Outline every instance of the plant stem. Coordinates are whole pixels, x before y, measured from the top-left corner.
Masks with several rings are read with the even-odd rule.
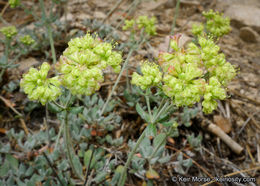
[[[72,152],[70,146],[71,148],[71,141],[69,131],[68,115],[68,111],[66,109],[65,113],[64,128],[65,147],[67,152],[68,159],[73,172],[81,179],[84,180],[82,177],[77,171],[74,165],[71,152]]]
[[[177,4],[176,5],[174,18],[172,23],[172,27],[171,30],[170,35],[173,35],[174,34],[174,30],[176,25],[176,20],[178,16],[180,3],[180,0],[177,0]],[[170,41],[168,45],[168,51],[167,49],[168,53],[170,49]]]
[[[55,51],[53,38],[52,33],[51,25],[49,24],[46,25],[47,29],[49,38],[49,40],[50,43],[52,56],[53,64],[57,63],[56,62],[56,55]]]
[[[152,116],[150,104],[149,97],[148,95],[149,89],[146,89],[146,93],[145,97],[146,99],[146,103],[147,105],[150,118],[150,121],[152,121]]]
[[[5,54],[5,60],[7,61],[5,61],[7,65],[8,61],[9,51],[10,44],[10,40],[11,39],[7,38],[5,40],[5,51],[4,56]]]
[[[110,93],[101,111],[100,115],[101,117],[104,112],[112,96],[112,95],[114,92],[119,82],[124,70],[125,70],[126,67],[129,61],[130,57],[131,57],[134,50],[134,48],[131,48],[129,53],[128,54],[127,58],[120,72],[114,85],[111,92]]]
[[[64,142],[67,154],[68,159],[73,172],[74,172],[75,175],[82,180],[84,180],[83,176],[78,173],[74,165],[72,157],[73,149],[71,149],[72,145],[71,138],[70,139],[70,134],[68,118],[68,106],[70,101],[72,97],[71,93],[69,93],[69,97],[67,102],[66,102],[65,106],[61,106],[61,105],[54,101],[52,102],[56,105],[61,108],[65,111],[65,118],[62,123],[64,132]],[[62,129],[60,129],[58,136],[56,140],[55,149],[56,149],[58,142],[59,139],[62,131]]]
[[[142,141],[144,139],[145,135],[145,130],[144,130],[139,138],[136,143],[134,148],[132,149],[131,153],[130,153],[126,163],[124,167],[124,169],[120,177],[120,179],[118,183],[118,186],[124,186],[125,181],[126,179],[126,175],[128,167],[129,166],[132,159],[134,155],[134,154]]]
[[[54,65],[56,62],[56,56],[55,52],[54,43],[53,39],[51,26],[49,22],[48,23],[45,10],[45,6],[43,0],[39,0],[42,13],[42,20],[46,28],[46,30],[48,34],[50,44],[51,48],[53,63]]]
[[[0,84],[2,81],[2,77],[6,69],[4,68],[2,68],[0,74]]]
[[[58,135],[56,139],[54,150],[57,148],[59,141],[60,137],[64,127],[64,123],[62,121],[61,125],[62,125],[59,130]]]
[[[143,29],[142,28],[140,39],[136,47],[134,46],[132,46],[130,50],[123,66],[113,87],[112,90],[109,95],[101,111],[100,115],[101,117],[104,112],[108,104],[108,103],[110,100],[114,91],[118,84],[123,73],[123,72],[127,67],[129,60],[132,55],[132,53],[136,50],[138,50],[141,45],[142,45],[145,40],[145,37]],[[128,74],[127,75],[128,77]]]

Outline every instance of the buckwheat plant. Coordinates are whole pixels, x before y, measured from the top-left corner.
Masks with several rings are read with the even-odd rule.
[[[159,107],[152,112],[152,109],[149,102],[149,97],[145,94],[148,111],[149,114],[145,114],[145,111],[137,103],[136,110],[145,119],[148,125],[136,143],[136,144],[129,156],[126,164],[124,168],[124,172],[121,177],[119,185],[123,185],[126,178],[126,171],[135,152],[147,133],[150,135],[151,133],[156,134],[156,126],[160,121],[160,115],[167,115],[172,106],[182,107],[187,106],[192,106],[202,100],[203,112],[210,115],[217,107],[217,100],[224,100],[227,96],[226,91],[226,87],[231,80],[235,77],[236,73],[235,67],[226,61],[224,54],[219,52],[220,49],[211,38],[206,38],[202,36],[199,36],[197,45],[191,42],[184,48],[179,47],[179,39],[181,35],[177,34],[171,38],[170,45],[174,52],[170,53],[166,52],[161,52],[159,55],[158,64],[145,62],[141,64],[141,70],[142,74],[140,75],[135,72],[132,77],[132,84],[136,85],[147,92],[150,92],[150,88],[155,87],[162,91],[162,97],[164,97]],[[169,129],[173,130],[177,127],[176,125]],[[164,135],[165,139],[169,135]]]
[[[0,82],[2,81],[2,77],[5,71],[9,68],[14,68],[19,65],[15,64],[14,64],[19,57],[28,53],[31,51],[33,46],[34,40],[28,35],[20,38],[20,41],[16,42],[11,42],[15,40],[18,33],[18,32],[15,26],[7,26],[2,28],[1,27],[0,31],[4,36],[4,41],[0,40],[3,44],[4,43],[5,50],[3,55],[1,56],[0,61]],[[12,59],[10,59],[11,56],[16,56]],[[21,46],[21,44],[25,44],[27,46]]]
[[[218,38],[224,35],[229,33],[231,30],[230,23],[230,19],[227,17],[223,17],[223,14],[218,12],[219,11],[214,12],[213,10],[208,10],[210,11],[206,12],[205,11],[202,13],[203,15],[206,19],[206,23],[203,25],[202,23],[198,24],[194,24],[192,27],[192,32],[195,36],[199,36],[203,35],[204,31],[209,35],[213,36],[214,38]]]
[[[68,112],[70,109],[72,96],[87,95],[91,95],[100,88],[100,84],[104,81],[103,70],[109,66],[113,68],[115,72],[119,72],[121,68],[120,65],[122,61],[122,56],[120,52],[113,51],[114,46],[110,43],[101,41],[97,36],[93,37],[88,33],[83,37],[78,37],[70,40],[68,47],[63,53],[55,67],[58,72],[56,76],[49,78],[48,73],[50,66],[48,63],[43,63],[39,70],[31,68],[28,73],[24,74],[20,84],[24,91],[28,95],[28,99],[40,101],[43,106],[47,103],[52,104],[59,108],[64,114],[62,121],[64,128],[64,134],[65,144],[69,161],[73,171],[77,176],[83,180],[84,178],[74,166],[73,159],[72,148],[68,123]],[[65,104],[61,104],[55,101],[64,93],[61,87],[65,88],[69,91],[69,95],[67,96]]]

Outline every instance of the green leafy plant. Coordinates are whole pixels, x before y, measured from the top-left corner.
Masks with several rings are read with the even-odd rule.
[[[79,162],[72,154],[71,150],[72,146],[69,128],[69,112],[76,115],[85,109],[81,107],[71,107],[76,96],[85,94],[86,95],[91,95],[100,88],[100,83],[104,81],[102,70],[109,66],[113,68],[116,72],[120,71],[120,64],[122,60],[121,53],[112,51],[113,47],[110,43],[102,42],[99,38],[91,36],[88,32],[84,37],[72,39],[69,43],[69,47],[64,52],[59,61],[55,66],[60,75],[50,78],[47,77],[50,66],[48,63],[43,63],[39,71],[37,69],[31,68],[28,73],[23,75],[20,85],[31,100],[38,100],[44,105],[47,103],[51,103],[52,109],[60,113],[60,118],[64,127],[64,133],[65,145],[69,161],[73,171],[77,176],[83,180],[82,172],[74,166]],[[62,103],[57,103],[56,100],[59,96]],[[69,91],[62,90],[61,85],[69,90]],[[111,143],[117,143],[110,139],[107,140]],[[64,96],[60,96],[63,92]]]

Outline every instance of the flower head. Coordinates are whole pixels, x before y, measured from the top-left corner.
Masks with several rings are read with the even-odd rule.
[[[62,84],[66,87],[71,90],[72,94],[80,94],[91,95],[100,88],[100,83],[104,81],[102,69],[103,71],[107,66],[111,66],[115,72],[119,72],[121,68],[122,57],[121,53],[112,50],[113,46],[109,43],[103,42],[98,38],[93,38],[89,33],[82,37],[78,37],[73,39],[68,43],[69,47],[65,50],[59,61],[56,65],[56,69],[62,74],[61,78]]]
[[[133,19],[129,20],[125,20],[125,25],[123,26],[123,30],[125,30],[132,29],[135,23],[135,20]]]
[[[20,0],[9,0],[8,3],[9,3],[11,8],[14,8],[20,5]]]
[[[22,43],[26,45],[32,45],[35,41],[36,40],[32,39],[30,35],[25,35],[19,38]]]
[[[0,28],[0,32],[4,35],[5,35],[6,38],[10,39],[17,34],[17,30],[15,26],[9,26],[5,27],[4,26],[1,30]]]
[[[146,61],[142,63],[141,67],[141,71],[143,75],[140,75],[135,72],[133,74],[131,83],[141,87],[143,89],[147,89],[148,87],[155,86],[159,84],[162,78],[162,72],[160,72],[159,66],[154,63],[153,63]]]
[[[159,54],[159,62],[164,74],[162,81],[162,88],[165,94],[172,99],[173,103],[178,106],[190,106],[200,101],[203,96],[204,100],[202,103],[204,113],[211,113],[217,106],[216,100],[222,100],[226,98],[226,93],[225,86],[236,76],[236,70],[230,63],[226,62],[224,53],[219,53],[219,48],[211,38],[203,37],[203,35],[198,37],[198,45],[193,43],[189,43],[186,48],[180,48],[178,44],[178,36],[173,36],[171,46],[175,51],[172,53],[164,52]]]
[[[48,72],[50,69],[50,65],[46,62],[45,62],[41,65],[40,70],[38,70],[34,68],[30,68],[29,72],[23,75],[23,77],[20,83],[21,89],[22,87],[24,91],[27,95],[28,93],[28,98],[32,100],[36,100],[40,101],[42,105],[44,105],[49,101],[53,101],[55,100],[61,95],[60,82],[57,77],[49,78],[47,78]]]
[[[145,32],[149,35],[156,35],[156,29],[155,25],[156,21],[157,21],[155,17],[150,18],[150,19],[146,16],[139,16],[137,19],[137,24],[139,29],[144,28]]]
[[[198,36],[202,35],[204,31],[204,27],[203,24],[199,23],[200,24],[193,24],[192,27],[192,33],[197,36]]]
[[[220,37],[230,32],[231,30],[230,23],[230,19],[228,18],[224,18],[222,14],[216,11],[215,13],[213,10],[211,10],[207,12],[203,12],[203,16],[207,19],[206,23],[206,27],[207,31],[208,31],[216,37]]]

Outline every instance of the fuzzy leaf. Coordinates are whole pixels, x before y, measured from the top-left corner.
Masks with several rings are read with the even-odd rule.
[[[58,113],[62,111],[62,109],[53,103],[49,102],[48,103],[48,110],[53,113]]]
[[[159,174],[153,169],[151,168],[147,171],[146,172],[146,177],[149,179],[159,179],[160,178]]]
[[[146,129],[145,132],[147,137],[153,136],[153,138],[156,134],[157,130],[156,129],[156,125],[154,124],[149,124]]]
[[[166,140],[166,134],[165,133],[161,133],[159,134],[154,138],[153,143],[154,148],[155,148],[159,145],[161,145],[161,147],[164,143],[162,142]]]
[[[18,160],[11,155],[9,154],[6,155],[6,160],[8,161],[12,168],[14,168],[16,171],[18,168],[19,163]]]
[[[85,152],[84,157],[84,165],[87,169],[88,165],[89,167],[91,156],[93,152],[90,148],[89,150]],[[91,170],[95,162],[95,158],[93,155],[90,167]]]
[[[78,106],[80,107],[71,107],[69,110],[70,113],[74,114],[78,114],[82,112],[84,108],[83,106]]]
[[[136,105],[136,110],[141,117],[143,119],[147,122],[149,122],[149,116],[142,108],[138,102]]]

